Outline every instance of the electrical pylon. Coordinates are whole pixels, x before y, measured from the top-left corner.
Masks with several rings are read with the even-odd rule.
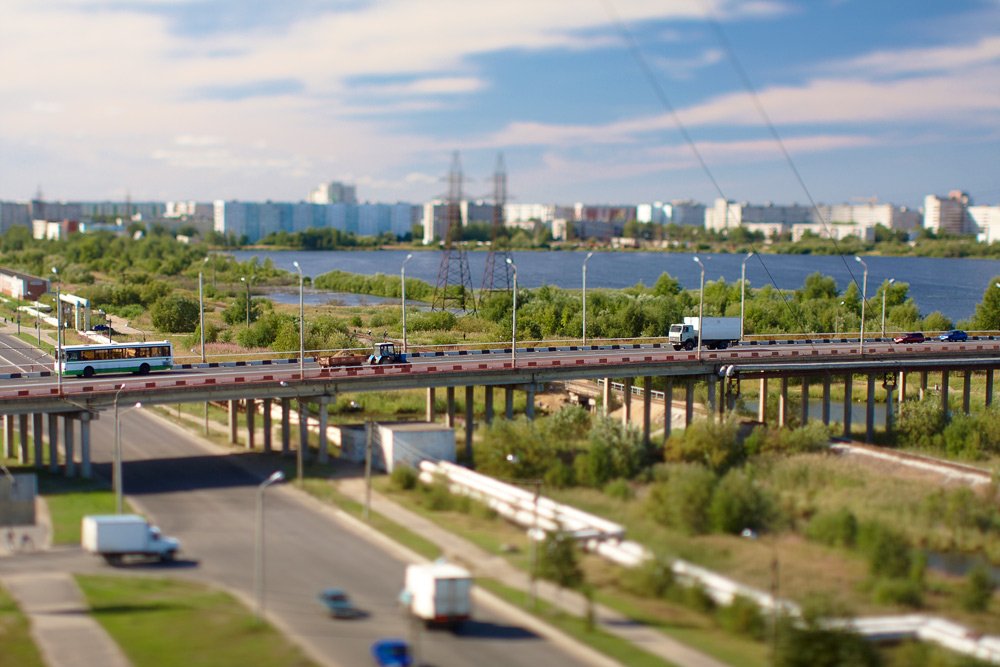
[[[446,208],[447,227],[443,241],[444,247],[432,304],[432,310],[446,310],[450,308],[457,308],[467,312],[470,308],[475,313],[476,305],[466,251],[461,243],[462,229],[462,187],[463,177],[458,152],[454,151],[452,165],[448,176],[449,190]]]

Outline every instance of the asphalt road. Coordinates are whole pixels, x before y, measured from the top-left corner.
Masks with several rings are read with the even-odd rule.
[[[327,656],[329,664],[349,665],[370,664],[369,645],[382,636],[408,637],[418,646],[422,665],[565,665],[584,664],[517,623],[479,605],[474,619],[459,632],[417,629],[395,606],[402,584],[405,563],[357,534],[330,511],[289,488],[274,485],[265,491],[265,571],[264,602],[267,614],[279,627],[296,635],[314,656]],[[237,592],[249,603],[254,602],[253,571],[258,483],[281,462],[275,455],[220,453],[185,432],[137,409],[122,413],[125,493],[158,522],[164,533],[182,540],[180,559],[174,566],[132,565],[129,569],[150,570],[208,581]],[[368,617],[352,620],[332,620],[315,596],[325,586],[344,586]],[[109,475],[114,421],[104,417],[92,424],[95,471],[101,475]],[[58,552],[38,561],[64,567],[72,555]],[[99,560],[80,553],[88,570]]]

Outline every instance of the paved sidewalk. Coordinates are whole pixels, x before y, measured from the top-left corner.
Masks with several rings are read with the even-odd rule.
[[[531,589],[530,575],[513,567],[502,558],[491,554],[373,491],[371,495],[371,509],[381,514],[440,546],[447,559],[461,564],[475,574],[495,579],[510,587],[526,591]],[[629,642],[680,667],[727,667],[723,663],[671,638],[656,630],[636,622],[602,605],[594,605],[595,623],[604,631]],[[586,599],[577,593],[559,588],[548,582],[539,579],[536,584],[539,598],[574,615],[585,616],[587,607]],[[356,478],[339,481],[339,490],[359,503],[365,503],[365,485],[363,479]]]

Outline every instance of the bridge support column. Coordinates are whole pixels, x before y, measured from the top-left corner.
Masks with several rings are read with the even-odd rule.
[[[866,377],[867,381],[866,414],[865,423],[866,421],[866,431],[865,442],[870,444],[874,442],[874,420],[875,398],[875,375],[869,373]]]
[[[486,385],[484,388],[484,420],[487,425],[491,425],[494,417],[493,394],[493,385]]]
[[[509,420],[513,419],[514,387],[509,385],[505,387],[505,417]]]
[[[465,442],[466,456],[468,464],[472,467],[473,443],[473,438],[475,425],[474,418],[474,386],[465,386]]]
[[[633,379],[629,377],[630,378],[624,378],[622,391],[623,395],[623,404],[622,423],[625,427],[629,425],[631,421],[631,408],[632,404],[631,399],[632,393]]]
[[[780,378],[779,391],[778,422],[778,427],[782,428],[787,425],[788,395],[788,378],[784,376]]]
[[[28,425],[28,415],[22,414],[18,416],[19,444],[18,463],[24,465],[28,463],[29,458],[28,435],[29,428]]]
[[[228,401],[228,416],[230,440],[230,444],[238,444],[238,401],[234,400]]]
[[[74,428],[75,416],[67,414],[63,416],[64,434],[64,450],[65,472],[65,477],[74,477],[76,474],[76,469],[74,439]]]
[[[4,448],[4,454],[6,458],[14,458],[16,455],[16,448],[14,436],[14,415],[2,415],[3,428]]]
[[[972,370],[965,370],[963,378],[963,385],[962,406],[963,414],[970,415],[971,378],[972,376]]]
[[[308,419],[308,407],[305,400],[299,398],[298,405],[299,433],[299,451],[301,455],[301,461],[309,461],[309,442]]]
[[[707,376],[707,408],[708,418],[714,420],[715,416],[717,401],[716,393],[717,387],[717,376],[713,373]]]
[[[891,433],[893,429],[894,413],[895,405],[893,399],[893,393],[894,389],[893,385],[889,383],[885,383],[886,395],[886,399],[885,430],[887,434]]]
[[[329,397],[325,395],[318,396],[318,426],[319,430],[318,451],[318,462],[322,464],[327,464],[329,460],[327,429],[328,421],[328,409]]]
[[[672,408],[673,400],[673,377],[667,377],[664,392],[664,443],[670,437],[672,426],[672,416],[673,412]]]
[[[768,389],[768,383],[767,378],[763,377],[759,379],[759,390],[758,403],[757,420],[762,423],[766,423],[766,412]]]
[[[449,428],[454,428],[455,424],[455,388],[450,386],[446,388],[446,426]]]
[[[927,371],[920,371],[920,381],[918,395],[919,400],[924,400],[928,384],[928,375]]]
[[[942,373],[940,389],[941,391],[941,409],[946,417],[949,413],[949,371],[945,370]]]
[[[58,472],[59,467],[58,444],[59,439],[58,432],[58,416],[54,413],[48,413],[47,418],[49,465],[49,471],[53,473]]]
[[[611,388],[611,378],[604,378],[602,389],[602,416],[607,417],[611,410],[611,399],[612,395]]]
[[[821,409],[822,413],[822,421],[825,426],[829,426],[830,422],[830,411],[831,407],[830,402],[831,384],[831,380],[829,376],[825,376],[823,379],[822,400],[822,405]]]
[[[898,375],[898,402],[901,407],[904,402],[906,395],[906,375],[905,371],[900,371]]]
[[[425,409],[426,416],[425,421],[432,424],[435,420],[435,409],[434,405],[435,399],[435,389],[431,387],[427,389],[426,398],[426,411]]]
[[[993,399],[994,369],[987,369],[986,372],[985,400],[985,404],[987,408],[992,405]]]
[[[526,390],[526,402],[525,411],[526,415],[529,420],[534,420],[535,416],[535,399],[536,387],[534,383],[532,383],[527,385]]]
[[[284,457],[290,455],[290,423],[291,399],[284,397],[280,399],[281,413],[281,453]]]
[[[249,398],[245,400],[247,434],[246,448],[253,451],[255,448],[255,429],[256,403],[254,399]]]
[[[685,429],[692,423],[693,419],[694,395],[694,378],[688,377],[685,382]]]
[[[33,455],[34,459],[33,464],[37,470],[43,467],[44,444],[43,419],[42,413],[34,413],[32,416]]]
[[[273,450],[272,441],[273,437],[272,426],[272,398],[264,398],[262,401],[262,413],[263,441],[262,445],[264,453],[271,453]]]
[[[803,377],[802,380],[800,413],[800,426],[804,426],[808,423],[809,413],[809,382],[807,377]]]
[[[80,415],[80,476],[84,479],[91,479],[91,447],[90,426],[91,416],[89,412],[83,411]]]
[[[852,374],[846,374],[844,380],[843,418],[843,437],[850,439],[852,428],[852,400],[853,378]]]
[[[644,391],[643,396],[642,436],[644,445],[648,447],[650,443],[651,404],[652,386],[652,377],[647,376],[643,378]]]

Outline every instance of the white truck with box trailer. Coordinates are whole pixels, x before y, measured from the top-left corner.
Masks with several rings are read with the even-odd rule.
[[[408,565],[406,569],[404,589],[400,595],[400,601],[404,609],[414,617],[429,625],[446,625],[454,627],[471,618],[471,594],[473,579],[468,570],[453,564],[439,561],[433,563]]]
[[[110,564],[120,563],[126,556],[139,556],[167,561],[172,560],[180,548],[180,543],[176,538],[162,536],[159,529],[139,515],[95,515],[85,516],[82,521],[81,543],[84,550],[101,556]]]
[[[740,317],[702,317],[702,325],[704,330],[701,336],[701,346],[710,349],[723,349],[740,341],[741,329]],[[683,323],[672,324],[669,331],[668,340],[675,350],[691,350],[698,346],[699,336],[699,317],[685,317]]]

